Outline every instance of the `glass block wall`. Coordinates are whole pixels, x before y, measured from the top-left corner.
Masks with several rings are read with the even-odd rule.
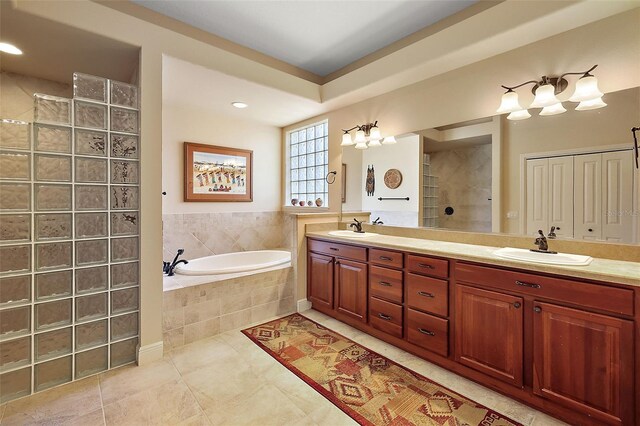
[[[0,123],[0,403],[135,361],[139,329],[139,127],[138,90],[136,86],[93,76],[75,73],[73,77],[73,100],[35,93],[34,123],[29,123],[3,118]]]

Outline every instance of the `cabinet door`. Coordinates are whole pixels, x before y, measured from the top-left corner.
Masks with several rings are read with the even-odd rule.
[[[549,159],[543,159],[527,160],[526,165],[527,169],[526,186],[526,199],[527,207],[526,211],[527,231],[527,235],[537,235],[537,231],[541,229],[544,233],[548,229],[549,217],[549,185],[548,181],[549,177]]]
[[[534,309],[534,378],[533,389],[536,394],[579,411],[587,413],[603,423],[612,424],[632,424],[633,391],[633,322],[625,320],[545,303],[536,302]]]
[[[495,292],[460,285],[456,287],[455,355],[456,361],[467,366],[511,384],[521,387],[523,382],[523,317],[522,298]]]
[[[548,228],[543,229],[545,233],[552,226],[556,227],[556,234],[560,237],[573,238],[573,228],[574,214],[573,210],[574,194],[574,183],[573,156],[564,156],[562,157],[549,158],[549,219]]]
[[[579,155],[575,157],[574,182],[575,180],[574,223],[574,236],[576,239],[593,240],[601,239],[602,211],[602,185],[601,181],[602,173],[601,169],[602,165],[602,154],[591,154],[587,155]]]
[[[309,253],[308,262],[308,278],[309,282],[308,289],[308,298],[314,307],[319,307],[327,309],[333,309],[333,292],[334,294],[333,272],[334,262],[332,257],[313,253]]]
[[[366,323],[367,315],[367,265],[362,263],[341,259],[335,261],[336,291],[336,310],[341,313]]]
[[[633,185],[633,162],[632,151],[627,151],[602,153],[602,225],[602,239],[606,241],[624,243],[633,243],[633,217],[632,213]]]

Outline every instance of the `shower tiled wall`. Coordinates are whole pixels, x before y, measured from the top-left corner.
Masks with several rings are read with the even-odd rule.
[[[35,107],[33,123],[4,116],[0,122],[0,403],[135,361],[139,324],[139,235],[138,89],[133,85],[76,73],[73,77],[73,99],[43,94],[34,94]]]

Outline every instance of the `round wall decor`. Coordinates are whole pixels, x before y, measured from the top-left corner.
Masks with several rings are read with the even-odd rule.
[[[401,185],[402,181],[402,176],[401,172],[397,169],[390,169],[385,172],[384,177],[384,182],[387,187],[391,189],[396,189]]]

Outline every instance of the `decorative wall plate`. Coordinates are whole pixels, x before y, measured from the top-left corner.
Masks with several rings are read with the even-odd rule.
[[[384,182],[387,187],[391,189],[396,189],[401,185],[402,181],[402,176],[401,172],[397,169],[390,169],[385,172],[384,178]]]

